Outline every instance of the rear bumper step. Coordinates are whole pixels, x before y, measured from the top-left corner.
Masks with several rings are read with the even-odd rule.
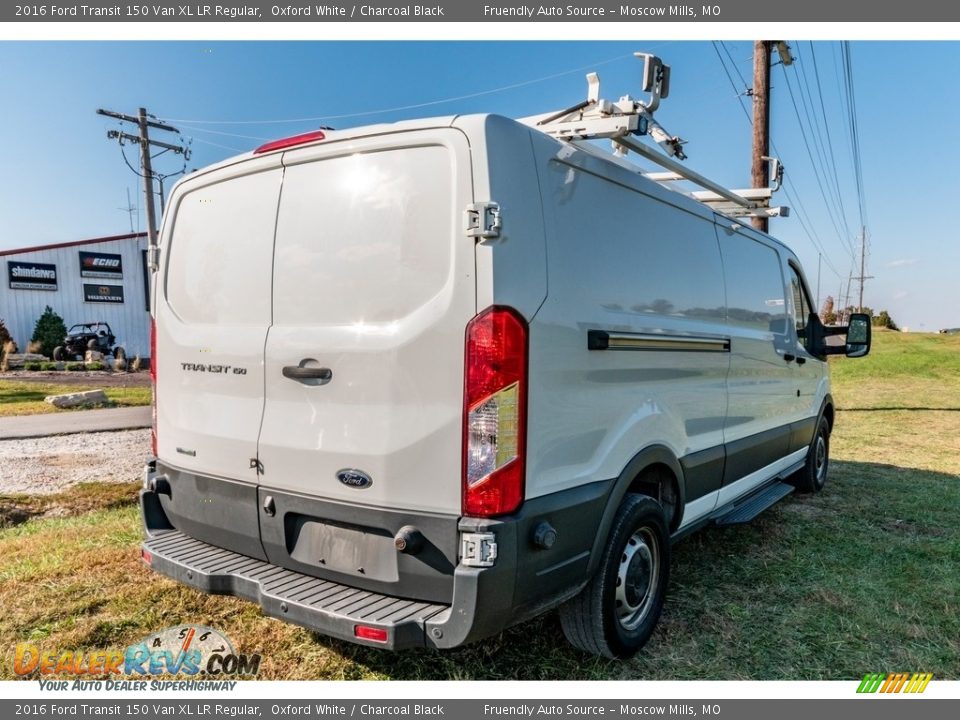
[[[234,595],[259,603],[266,614],[351,642],[391,649],[432,645],[426,638],[427,622],[443,624],[450,616],[450,606],[403,599],[361,590],[278,567],[269,563],[204,543],[175,530],[166,530],[154,533],[142,544],[142,558],[151,568],[181,583],[209,593]],[[358,625],[386,630],[386,639],[383,643],[356,636]]]

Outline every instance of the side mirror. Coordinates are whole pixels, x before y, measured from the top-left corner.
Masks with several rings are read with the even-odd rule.
[[[848,326],[824,326],[816,313],[810,313],[805,334],[806,347],[811,354],[821,359],[825,359],[827,355],[843,354],[852,358],[864,357],[868,354],[871,344],[871,319],[869,315],[862,313],[851,314]],[[846,335],[845,343],[829,343],[826,338],[840,335]]]
[[[869,315],[862,313],[853,313],[850,318],[849,324],[847,328],[845,352],[846,356],[852,358],[858,358],[866,356],[870,350],[872,333],[871,331],[872,323]]]

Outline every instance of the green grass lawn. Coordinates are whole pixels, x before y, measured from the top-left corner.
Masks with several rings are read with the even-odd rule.
[[[0,533],[0,677],[11,678],[13,644],[30,638],[48,648],[120,648],[158,629],[186,622],[200,622],[224,630],[241,652],[262,652],[261,678],[282,679],[860,679],[866,672],[931,671],[937,679],[960,677],[960,337],[876,334],[874,351],[864,360],[832,360],[838,409],[832,448],[833,463],[827,488],[815,497],[792,496],[747,526],[706,529],[676,545],[669,596],[660,626],[645,650],[628,662],[612,662],[583,655],[566,645],[554,613],[455,652],[413,651],[392,654],[342,643],[260,615],[257,605],[231,598],[202,595],[144,570],[138,560],[139,526],[134,502],[135,486],[90,487],[45,499],[0,498],[0,505],[19,511]]]
[[[0,416],[28,415],[46,413],[67,412],[71,410],[62,410],[44,402],[44,398],[51,395],[79,392],[98,388],[95,384],[85,385],[28,382],[12,380],[0,380]],[[106,406],[112,407],[149,405],[151,401],[151,387],[108,387],[103,389],[110,403]]]

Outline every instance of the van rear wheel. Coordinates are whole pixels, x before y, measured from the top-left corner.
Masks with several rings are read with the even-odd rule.
[[[628,494],[617,512],[598,572],[582,592],[560,608],[561,625],[568,642],[586,652],[611,658],[627,658],[636,653],[649,639],[660,617],[668,585],[670,556],[669,537],[662,507],[650,497]]]

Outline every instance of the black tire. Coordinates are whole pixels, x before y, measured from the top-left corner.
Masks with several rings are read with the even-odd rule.
[[[803,493],[815,493],[821,491],[827,479],[829,468],[830,425],[826,417],[820,417],[815,433],[810,445],[804,467],[790,478],[797,490]]]
[[[613,659],[630,657],[643,647],[653,632],[662,611],[669,579],[670,549],[668,530],[662,507],[656,500],[646,496],[627,494],[614,520],[598,571],[581,593],[560,607],[559,614],[564,635],[571,644],[583,651]]]
[[[98,340],[92,338],[88,341],[86,346],[88,350],[97,350],[99,346]]]
[[[63,361],[65,358],[65,350],[63,346],[56,346],[53,351],[53,361]]]

